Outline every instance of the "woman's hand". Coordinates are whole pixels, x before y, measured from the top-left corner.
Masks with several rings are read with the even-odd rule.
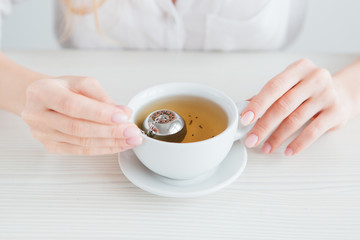
[[[242,124],[247,125],[257,120],[257,122],[247,136],[245,143],[247,147],[254,147],[258,145],[266,139],[262,147],[263,153],[271,153],[281,145],[286,140],[310,120],[310,122],[292,142],[287,147],[284,154],[290,156],[298,153],[307,147],[327,131],[343,126],[348,121],[353,107],[352,102],[341,82],[334,79],[326,69],[318,68],[310,61],[305,58],[294,63],[288,67],[281,73],[272,79],[263,87],[259,93],[250,100],[250,102],[241,115],[241,120]]]
[[[37,80],[26,88],[26,103],[21,115],[24,120],[30,127],[32,135],[42,143],[50,153],[61,154],[95,155],[116,153],[133,147],[142,143],[142,138],[140,135],[140,131],[134,123],[127,122],[131,114],[131,110],[124,106],[116,106],[112,99],[108,96],[95,79],[84,77],[67,76],[58,78]]]

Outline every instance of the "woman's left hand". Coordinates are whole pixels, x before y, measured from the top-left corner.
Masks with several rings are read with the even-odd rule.
[[[328,131],[345,125],[351,114],[352,108],[350,99],[341,82],[334,79],[330,73],[325,69],[319,68],[313,64],[310,60],[305,59],[301,59],[288,67],[281,73],[269,81],[261,90],[258,94],[251,99],[248,105],[241,114],[241,121],[243,125],[248,125],[257,121],[253,128],[248,134],[245,143],[247,147],[255,147],[266,139],[262,147],[263,153],[271,153],[281,145],[286,140],[310,120],[310,122],[292,142],[287,147],[285,151],[285,155],[290,156],[298,153],[306,148],[323,134]]]

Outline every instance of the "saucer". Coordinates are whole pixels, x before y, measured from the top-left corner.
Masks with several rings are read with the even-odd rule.
[[[244,144],[237,140],[233,145],[227,156],[216,169],[209,173],[196,179],[188,180],[177,180],[166,178],[155,173],[150,170],[141,163],[132,150],[130,150],[123,152],[118,155],[119,164],[125,176],[136,186],[148,192],[161,196],[179,198],[186,198],[202,196],[215,192],[225,187],[237,179],[244,169],[247,162],[247,152]]]

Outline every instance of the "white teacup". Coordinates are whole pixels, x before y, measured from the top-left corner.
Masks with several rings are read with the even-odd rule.
[[[227,113],[228,123],[227,127],[223,132],[216,136],[199,142],[183,143],[176,143],[157,140],[144,135],[142,145],[138,146],[133,149],[136,155],[145,166],[154,172],[165,177],[178,180],[188,180],[203,176],[215,169],[225,158],[232,146],[234,141],[238,140],[248,132],[251,126],[243,127],[239,122],[239,113],[248,105],[246,101],[235,104],[233,100],[225,94],[218,90],[206,85],[191,83],[168,83],[151,87],[140,92],[131,99],[128,105],[133,111],[131,121],[135,121],[136,117],[141,109],[150,102],[160,98],[182,95],[187,95],[205,98],[217,103]]]

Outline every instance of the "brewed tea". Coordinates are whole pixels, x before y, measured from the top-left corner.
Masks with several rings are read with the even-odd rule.
[[[156,110],[167,109],[174,111],[180,115],[184,120],[186,124],[187,132],[185,137],[182,142],[184,143],[202,141],[213,137],[221,133],[227,128],[228,120],[226,113],[219,105],[212,101],[204,98],[186,95],[178,95],[180,96],[175,96],[159,99],[148,104],[141,109],[135,119],[135,123],[141,128],[143,122],[149,114]]]

